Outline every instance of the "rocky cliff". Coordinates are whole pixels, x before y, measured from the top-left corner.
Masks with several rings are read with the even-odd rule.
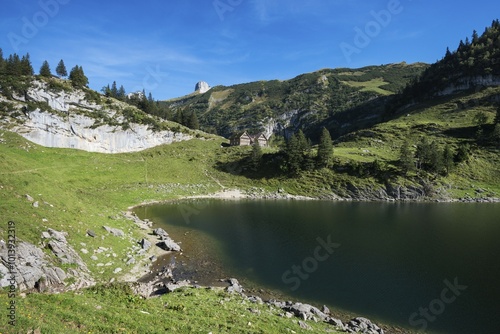
[[[70,114],[64,117],[39,110],[35,110],[27,115],[25,122],[21,125],[17,125],[12,129],[27,139],[43,146],[49,147],[70,148],[79,149],[91,152],[112,153],[120,153],[138,151],[164,144],[169,144],[180,141],[192,139],[192,136],[186,134],[169,131],[160,131],[156,132],[149,129],[147,125],[130,124],[130,128],[125,130],[119,126],[102,125],[94,128],[93,125],[95,121],[87,116],[75,114]]]
[[[204,81],[201,81],[197,83],[195,87],[195,91],[201,93],[201,94],[205,93],[211,89],[211,88],[208,83]]]
[[[138,151],[160,145],[192,139],[194,137],[187,131],[181,132],[182,128],[178,126],[175,131],[170,129],[158,131],[150,125],[154,122],[160,122],[139,110],[117,100],[105,98],[94,92],[93,101],[89,97],[89,93],[81,90],[59,90],[51,89],[46,82],[35,80],[23,94],[13,94],[12,99],[8,99],[0,94],[0,102],[9,104],[11,117],[0,117],[0,127],[15,131],[27,139],[45,147],[72,148],[93,152],[110,153],[120,153]],[[149,120],[144,124],[134,123],[124,116],[124,110],[139,115],[141,120]]]

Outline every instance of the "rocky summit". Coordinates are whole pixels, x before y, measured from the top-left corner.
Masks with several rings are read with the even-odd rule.
[[[211,88],[208,83],[204,81],[201,81],[197,83],[195,87],[195,92],[198,92],[202,94],[205,93],[211,89]]]

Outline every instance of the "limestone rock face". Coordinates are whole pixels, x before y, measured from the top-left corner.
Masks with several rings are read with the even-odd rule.
[[[211,88],[208,83],[204,81],[201,81],[197,83],[195,87],[195,91],[200,93],[202,94],[210,90]]]
[[[96,128],[93,127],[94,120],[82,115],[69,115],[64,119],[60,116],[38,110],[30,113],[25,123],[15,127],[15,131],[23,136],[23,137],[40,145],[48,147],[71,148],[83,150],[91,152],[108,153],[122,153],[139,151],[161,145],[192,139],[192,136],[186,134],[169,131],[152,132],[146,125],[130,124],[130,129],[124,130],[120,127],[114,127],[107,125],[103,125]]]
[[[42,107],[30,112],[25,112],[24,116],[18,118],[22,123],[7,124],[7,128],[18,133],[27,139],[37,144],[48,147],[71,148],[100,153],[122,153],[139,151],[160,145],[193,139],[191,135],[168,130],[154,131],[146,125],[130,123],[125,127],[118,125],[99,124],[92,116],[97,113],[105,115],[120,124],[126,120],[114,110],[100,104],[88,100],[84,92],[80,90],[55,92],[50,90],[45,82],[35,81],[23,96],[13,96],[19,108],[28,102],[45,103],[54,111],[48,112]],[[125,108],[130,106],[122,103],[118,108]],[[1,96],[0,100],[4,100]]]

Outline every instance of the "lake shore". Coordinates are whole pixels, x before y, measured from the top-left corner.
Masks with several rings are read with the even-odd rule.
[[[214,199],[227,200],[232,201],[257,199],[308,200],[322,200],[319,199],[301,196],[284,195],[279,198],[265,196],[256,198],[256,197],[238,189],[226,189],[212,194],[202,195],[186,196],[181,198],[163,201],[158,201],[143,203],[139,205],[130,207],[127,212],[128,218],[136,222],[141,221],[132,210],[141,206],[165,203],[173,203],[187,200],[204,199]],[[139,261],[131,271],[131,273],[124,276],[124,280],[131,283],[142,282],[148,284],[154,283],[157,285],[161,278],[165,273],[168,265],[156,265],[153,270],[154,263],[149,260],[146,268],[143,261]],[[263,290],[255,286],[245,290],[253,296],[256,296],[265,300],[271,300],[275,299],[284,300],[284,296],[267,290]],[[176,256],[176,254],[185,255],[182,253],[166,252],[157,247],[152,246],[149,252],[144,255],[146,262],[152,255],[160,259],[166,256]],[[393,325],[387,324],[377,322],[386,333],[391,333],[412,334],[417,332],[411,330]],[[156,236],[152,234],[153,226],[148,222],[139,222],[145,238],[153,245],[158,241]],[[357,316],[352,313],[344,311],[332,309],[331,315],[340,319],[345,323]],[[218,289],[225,288],[228,284],[215,282],[215,283],[202,286]],[[173,275],[168,278],[171,282],[184,282],[185,277],[177,277]],[[198,286],[198,281],[191,281],[188,286]],[[220,277],[220,282],[226,282],[227,277]],[[302,303],[295,299],[294,303]]]

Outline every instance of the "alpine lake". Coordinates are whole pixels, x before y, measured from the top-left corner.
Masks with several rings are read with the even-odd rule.
[[[201,285],[217,285],[221,278],[236,277],[247,290],[264,297],[305,302],[318,306],[324,305],[346,316],[360,316],[416,332],[423,331],[430,333],[500,333],[500,204],[440,203],[362,203],[356,202],[232,200],[195,199],[140,207],[134,210],[141,219],[149,219],[158,227],[165,229],[173,239],[181,244],[183,252],[166,255],[156,262],[157,268],[166,264],[173,264],[175,279],[189,279]]]

